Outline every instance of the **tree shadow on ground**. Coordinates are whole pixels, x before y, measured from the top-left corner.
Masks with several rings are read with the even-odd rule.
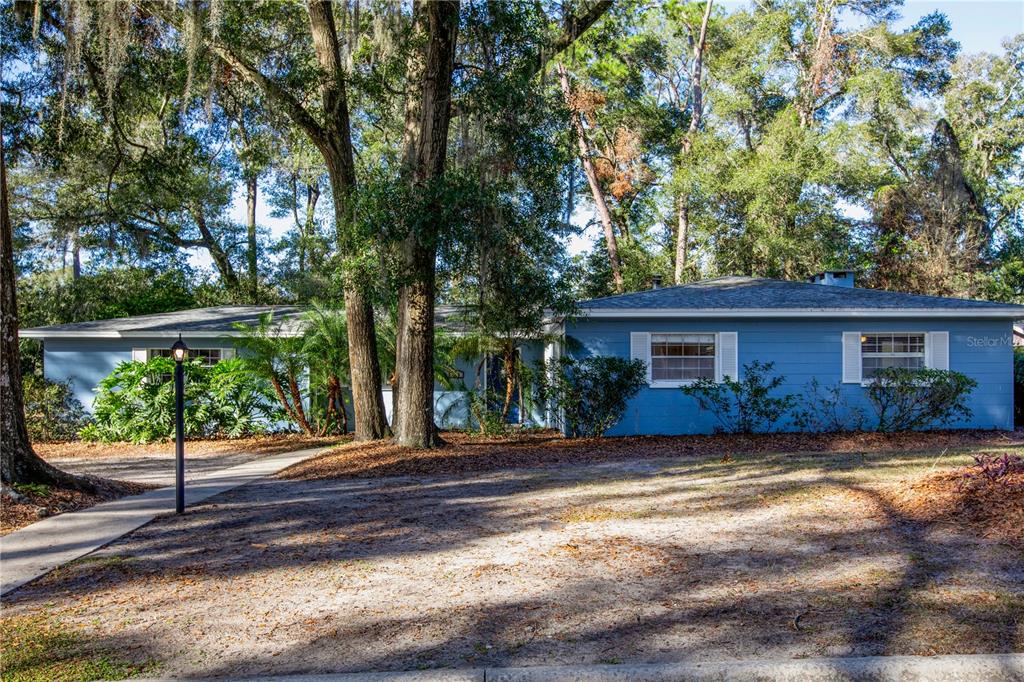
[[[495,472],[491,474],[382,480],[261,481],[213,499],[180,517],[164,517],[92,556],[18,591],[10,603],[21,609],[56,601],[83,609],[80,618],[113,613],[112,603],[133,601],[148,612],[173,616],[142,629],[124,628],[125,646],[176,640],[172,624],[196,611],[216,627],[254,617],[220,592],[264,606],[273,630],[245,635],[251,643],[195,666],[209,675],[389,669],[443,666],[677,660],[782,656],[1014,651],[1024,645],[1020,628],[1024,602],[1018,585],[1003,595],[995,588],[1024,575],[1024,557],[902,516],[876,488],[856,480],[863,466],[899,472],[923,462],[916,454],[908,458],[802,457],[758,463],[753,460],[594,465]],[[316,607],[306,606],[296,580],[317,593]],[[838,500],[819,508],[794,501],[798,496]],[[582,509],[582,522],[565,521],[572,509]],[[194,646],[207,646],[199,626]],[[404,592],[386,588],[389,582],[404,584]],[[524,536],[536,545],[523,550]]]

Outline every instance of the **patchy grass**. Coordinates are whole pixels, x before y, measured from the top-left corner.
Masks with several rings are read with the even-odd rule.
[[[0,678],[6,682],[85,682],[95,680],[125,679],[153,672],[160,666],[153,660],[138,662],[125,658],[123,652],[114,644],[96,645],[61,621],[42,614],[4,618],[0,622]]]

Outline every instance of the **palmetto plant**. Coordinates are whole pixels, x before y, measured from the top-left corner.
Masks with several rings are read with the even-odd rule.
[[[173,374],[175,362],[170,358],[158,357],[145,362],[122,362],[99,384],[94,405],[94,421],[79,432],[82,437],[89,440],[147,442],[170,438],[174,429],[175,405]],[[273,395],[265,380],[254,374],[238,359],[225,360],[212,367],[206,367],[198,359],[184,362],[185,384],[184,426],[188,436],[210,436],[220,434],[235,437],[262,432],[273,415]]]
[[[241,353],[241,358],[252,371],[269,381],[276,397],[286,415],[304,432],[311,435],[315,432],[307,417],[303,401],[300,379],[306,367],[306,356],[304,352],[304,339],[290,334],[279,321],[275,323],[272,312],[261,315],[257,324],[252,326],[239,323],[234,326],[240,334],[234,341]]]
[[[348,432],[348,422],[343,389],[349,380],[348,338],[347,321],[343,312],[314,304],[312,308],[303,318],[306,326],[302,344],[302,351],[308,362],[311,388],[323,392],[326,404],[322,418],[317,420],[316,430],[321,434],[335,431],[343,434]]]

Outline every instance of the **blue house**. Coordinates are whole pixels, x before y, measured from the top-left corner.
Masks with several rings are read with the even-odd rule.
[[[803,282],[744,277],[727,277],[583,301],[572,318],[550,321],[557,341],[524,340],[519,353],[527,364],[567,352],[575,356],[608,355],[642,360],[647,366],[647,384],[629,404],[625,416],[608,435],[712,433],[718,420],[702,410],[678,388],[701,378],[742,377],[743,367],[755,360],[774,363],[773,372],[785,378],[781,393],[803,394],[814,379],[826,389],[837,385],[847,405],[869,411],[866,384],[880,367],[955,369],[978,383],[970,398],[971,421],[945,425],[951,428],[1013,429],[1013,321],[1024,318],[1024,306],[855,288],[853,271],[830,271]],[[89,409],[98,383],[121,361],[142,360],[166,353],[179,333],[195,354],[209,364],[234,355],[235,323],[256,324],[261,314],[273,310],[282,334],[301,334],[301,309],[294,306],[221,306],[163,314],[26,329],[20,335],[44,341],[44,376],[55,381],[70,382],[75,396]],[[441,428],[466,426],[465,393],[435,387],[435,414]],[[513,416],[525,425],[554,426],[554,420],[539,405],[523,405]],[[461,367],[471,387],[477,362]],[[438,324],[444,327],[449,309],[438,306]],[[391,410],[390,388],[385,386],[385,405]]]
[[[785,378],[780,393],[803,394],[813,378],[823,387],[838,386],[847,405],[870,412],[865,385],[880,367],[952,369],[978,381],[968,401],[973,414],[971,421],[945,425],[952,428],[1013,429],[1013,320],[1024,317],[1024,306],[855,288],[853,271],[830,271],[803,282],[734,276],[583,301],[578,316],[563,323],[565,335],[575,339],[573,354],[605,355],[639,359],[647,365],[648,383],[630,403],[623,419],[608,435],[712,433],[717,423],[714,415],[699,410],[695,401],[678,388],[701,377],[720,381],[724,376],[741,377],[744,366],[754,361],[775,363],[772,372]]]

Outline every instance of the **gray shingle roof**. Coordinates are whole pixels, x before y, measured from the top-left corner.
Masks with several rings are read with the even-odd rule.
[[[303,322],[300,317],[307,308],[303,306],[288,305],[268,306],[242,305],[227,305],[148,315],[45,326],[19,330],[23,338],[92,337],[157,336],[175,336],[179,333],[186,335],[217,336],[238,334],[234,324],[241,323],[252,326],[258,323],[260,315],[273,311],[275,322],[283,322],[282,328],[285,334],[300,333]],[[465,324],[460,318],[463,308],[456,306],[439,305],[435,307],[435,324],[439,327],[458,331],[464,329]]]
[[[692,311],[759,311],[769,315],[773,311],[782,314],[796,311],[821,314],[866,313],[873,311],[884,311],[890,314],[899,311],[932,312],[942,315],[965,313],[975,316],[990,314],[994,316],[1024,318],[1024,306],[984,301],[932,296],[752,277],[729,276],[686,284],[587,300],[579,304],[581,312],[593,314],[633,311],[638,315],[645,311],[678,311],[682,314]]]
[[[296,306],[286,306],[227,305],[131,317],[54,325],[21,330],[19,335],[29,338],[40,338],[66,336],[142,336],[149,335],[162,336],[175,335],[179,333],[208,336],[237,333],[233,324],[256,325],[261,315],[269,311],[274,313],[275,320],[285,320],[284,330],[296,324],[303,308]]]

